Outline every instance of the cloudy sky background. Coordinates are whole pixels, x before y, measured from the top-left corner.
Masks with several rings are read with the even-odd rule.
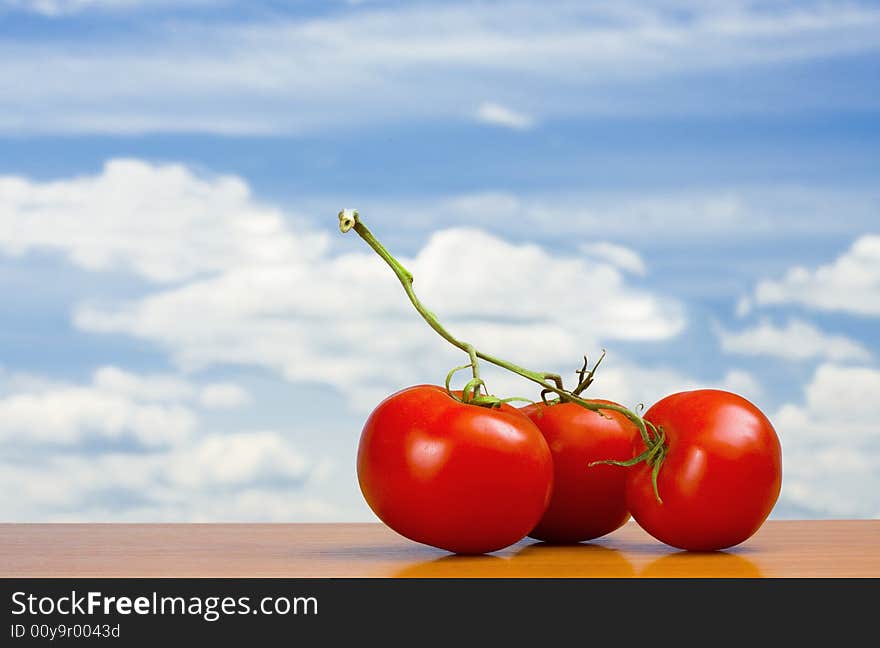
[[[416,317],[391,273],[354,234],[339,235],[335,214],[341,206],[357,207],[370,227],[413,270],[421,297],[459,337],[531,368],[561,371],[570,381],[583,353],[609,352],[591,393],[635,406],[683,388],[714,385],[742,393],[767,412],[782,438],[786,473],[775,517],[880,517],[880,436],[875,414],[880,387],[880,4],[864,2],[473,2],[263,2],[103,0],[1,0],[0,5],[0,387],[0,519],[8,521],[307,521],[372,519],[357,489],[353,458],[364,417],[385,394],[417,382],[438,382],[462,359]],[[494,393],[537,397],[528,382],[487,370]]]

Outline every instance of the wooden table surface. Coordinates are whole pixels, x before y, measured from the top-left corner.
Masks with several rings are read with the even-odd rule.
[[[880,577],[880,520],[846,521],[770,521],[748,542],[726,552],[695,554],[676,551],[655,541],[632,522],[594,543],[569,546],[548,546],[528,539],[490,556],[456,556],[406,540],[380,524],[0,524],[0,577]]]

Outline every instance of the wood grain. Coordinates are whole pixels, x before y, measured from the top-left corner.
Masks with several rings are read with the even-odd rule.
[[[770,521],[745,544],[723,553],[693,554],[675,551],[655,541],[633,523],[589,545],[547,546],[527,539],[492,556],[460,557],[411,542],[378,524],[0,524],[0,576],[5,577],[880,577],[880,520],[855,521]]]

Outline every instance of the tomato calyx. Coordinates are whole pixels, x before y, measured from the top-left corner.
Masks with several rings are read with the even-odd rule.
[[[664,503],[660,496],[657,483],[659,472],[668,452],[665,433],[662,427],[656,427],[649,421],[645,421],[647,433],[642,435],[646,448],[642,453],[628,460],[623,461],[617,460],[602,460],[589,463],[589,467],[600,465],[611,465],[625,467],[630,467],[643,462],[652,468],[651,475],[653,489],[656,500],[660,504]]]
[[[467,369],[473,369],[472,364],[466,364],[452,369],[447,375],[445,382],[445,388],[448,395],[461,403],[494,409],[500,408],[502,404],[518,401],[533,403],[529,398],[516,397],[501,398],[488,393],[485,383],[479,376],[479,368],[476,369],[476,376],[466,383],[459,393],[451,388],[452,378],[456,372]]]

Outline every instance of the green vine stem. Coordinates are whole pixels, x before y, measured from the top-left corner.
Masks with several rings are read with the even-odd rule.
[[[594,462],[621,465],[632,465],[638,461],[648,461],[654,468],[654,490],[659,502],[656,486],[656,475],[665,452],[664,435],[653,429],[654,434],[649,433],[645,420],[637,414],[622,406],[580,398],[579,388],[573,392],[565,390],[561,377],[554,373],[533,371],[476,349],[473,345],[455,338],[440,322],[436,315],[422,304],[413,290],[413,276],[375,237],[362,221],[357,210],[344,210],[338,213],[340,232],[345,233],[353,229],[388,265],[395,273],[412,305],[422,317],[437,333],[451,344],[467,353],[472,362],[460,368],[471,367],[474,379],[467,384],[472,392],[478,391],[483,384],[480,378],[477,358],[519,375],[539,385],[545,393],[556,393],[561,402],[572,402],[600,414],[602,410],[618,412],[635,424],[648,450],[628,462]],[[475,397],[473,405],[492,406],[500,400],[493,397],[481,398]],[[592,380],[592,372],[588,378]]]
[[[412,304],[422,317],[437,333],[451,344],[464,351],[472,358],[474,378],[480,378],[475,358],[479,358],[518,374],[543,386],[548,387],[547,380],[551,380],[556,387],[562,389],[562,378],[557,374],[535,372],[477,350],[470,344],[458,340],[443,327],[436,315],[424,306],[417,297],[413,289],[413,276],[375,237],[360,219],[357,210],[344,210],[339,213],[340,229],[344,234],[352,229],[390,266],[399,280]]]

